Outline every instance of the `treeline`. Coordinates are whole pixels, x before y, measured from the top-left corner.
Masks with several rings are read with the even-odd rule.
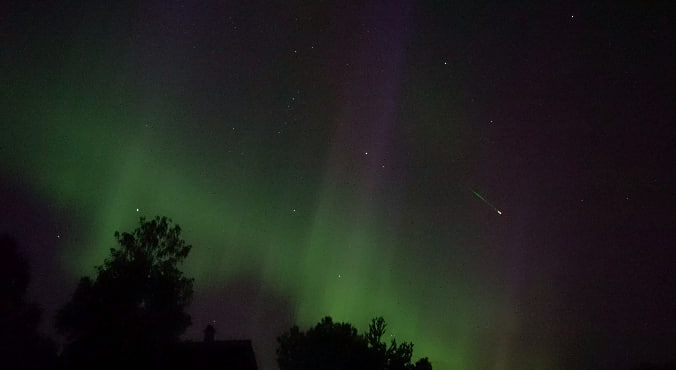
[[[167,368],[167,354],[175,349],[180,337],[191,324],[191,319],[186,310],[193,296],[193,279],[185,276],[180,268],[192,249],[181,237],[181,228],[165,216],[149,220],[140,217],[138,226],[132,232],[114,233],[117,246],[95,271],[94,277],[82,277],[69,301],[57,312],[55,323],[56,330],[66,341],[59,352],[53,340],[40,334],[38,328],[43,313],[37,304],[26,300],[26,292],[29,282],[29,265],[14,239],[8,235],[0,235],[0,368],[17,370],[88,369],[140,369]],[[413,344],[409,342],[384,341],[387,324],[381,316],[372,320],[366,332],[360,333],[349,323],[335,322],[328,316],[304,332],[296,325],[279,336],[276,354],[280,370],[432,370],[432,365],[426,357],[413,362]],[[631,370],[676,370],[676,365],[640,364]]]

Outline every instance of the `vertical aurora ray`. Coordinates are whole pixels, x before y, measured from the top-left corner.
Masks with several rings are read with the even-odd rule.
[[[412,247],[384,231],[396,229],[401,221],[403,209],[390,199],[388,208],[383,208],[383,201],[398,191],[390,186],[400,174],[394,173],[390,167],[393,148],[391,140],[393,127],[398,118],[400,97],[400,69],[406,54],[408,23],[412,3],[400,2],[395,5],[365,7],[362,14],[370,33],[367,41],[360,42],[348,64],[354,66],[354,73],[348,76],[344,88],[340,124],[335,134],[310,232],[306,241],[302,260],[301,292],[298,300],[297,313],[301,326],[309,326],[325,315],[332,315],[334,319],[349,321],[363,329],[373,316],[382,315],[388,320],[393,338],[412,340],[416,345],[416,355],[430,356],[440,369],[448,367],[466,368],[469,355],[466,340],[450,345],[457,333],[470,330],[462,302],[454,302],[452,306],[426,307],[426,302],[445,299],[449,292],[429,287],[431,276],[425,277],[424,267],[402,262],[401,251]],[[454,312],[444,326],[429,319],[448,314],[448,309]],[[413,255],[414,260],[422,257]]]

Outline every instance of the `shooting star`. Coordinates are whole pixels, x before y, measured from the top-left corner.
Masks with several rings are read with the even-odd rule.
[[[488,201],[481,195],[475,191],[471,189],[470,189],[472,193],[482,201],[493,209],[497,214],[502,215],[502,212],[496,207]]]

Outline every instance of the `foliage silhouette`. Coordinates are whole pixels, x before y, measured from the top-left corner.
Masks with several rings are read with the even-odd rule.
[[[75,367],[101,366],[107,364],[112,368],[123,363],[125,359],[134,358],[135,366],[148,365],[152,360],[152,355],[168,344],[176,341],[191,323],[190,317],[185,311],[191,300],[193,292],[193,279],[186,278],[178,267],[188,255],[191,249],[180,236],[181,228],[166,217],[158,217],[149,221],[142,217],[137,228],[130,233],[114,233],[120,247],[110,250],[110,255],[101,266],[96,266],[96,278],[82,277],[70,301],[56,315],[56,330],[68,340],[63,356],[66,366]]]
[[[280,370],[308,370],[312,369],[335,370],[349,369],[368,370],[431,370],[432,366],[426,357],[413,364],[411,360],[413,352],[413,344],[405,342],[397,344],[396,340],[391,340],[389,347],[383,340],[387,325],[382,317],[374,318],[369,325],[369,331],[361,336],[350,323],[334,323],[331,317],[325,317],[314,327],[303,332],[296,325],[278,337],[277,359]]]
[[[29,263],[19,251],[16,241],[8,235],[2,234],[0,239],[0,368],[15,369],[46,369],[54,363],[56,357],[54,345],[51,341],[39,334],[38,329],[42,312],[39,305],[25,301],[25,296],[29,282]]]

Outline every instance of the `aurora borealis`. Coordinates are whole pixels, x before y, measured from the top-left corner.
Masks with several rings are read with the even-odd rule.
[[[190,311],[194,322],[185,337],[198,340],[203,327],[216,321],[217,338],[252,338],[260,369],[274,369],[275,337],[295,323],[306,328],[328,315],[364,330],[371,317],[384,315],[395,338],[414,342],[416,356],[428,356],[435,369],[538,369],[615,368],[643,361],[672,362],[676,328],[672,316],[676,293],[674,262],[674,87],[674,6],[667,2],[511,4],[475,1],[452,4],[444,2],[259,2],[122,1],[107,5],[90,2],[29,1],[3,7],[0,65],[0,193],[0,231],[15,235],[33,266],[30,293],[46,310],[44,329],[49,332],[53,311],[68,299],[80,275],[92,273],[114,245],[113,232],[130,230],[141,216],[167,215],[180,225],[192,250],[184,270],[195,279],[195,296]]]

